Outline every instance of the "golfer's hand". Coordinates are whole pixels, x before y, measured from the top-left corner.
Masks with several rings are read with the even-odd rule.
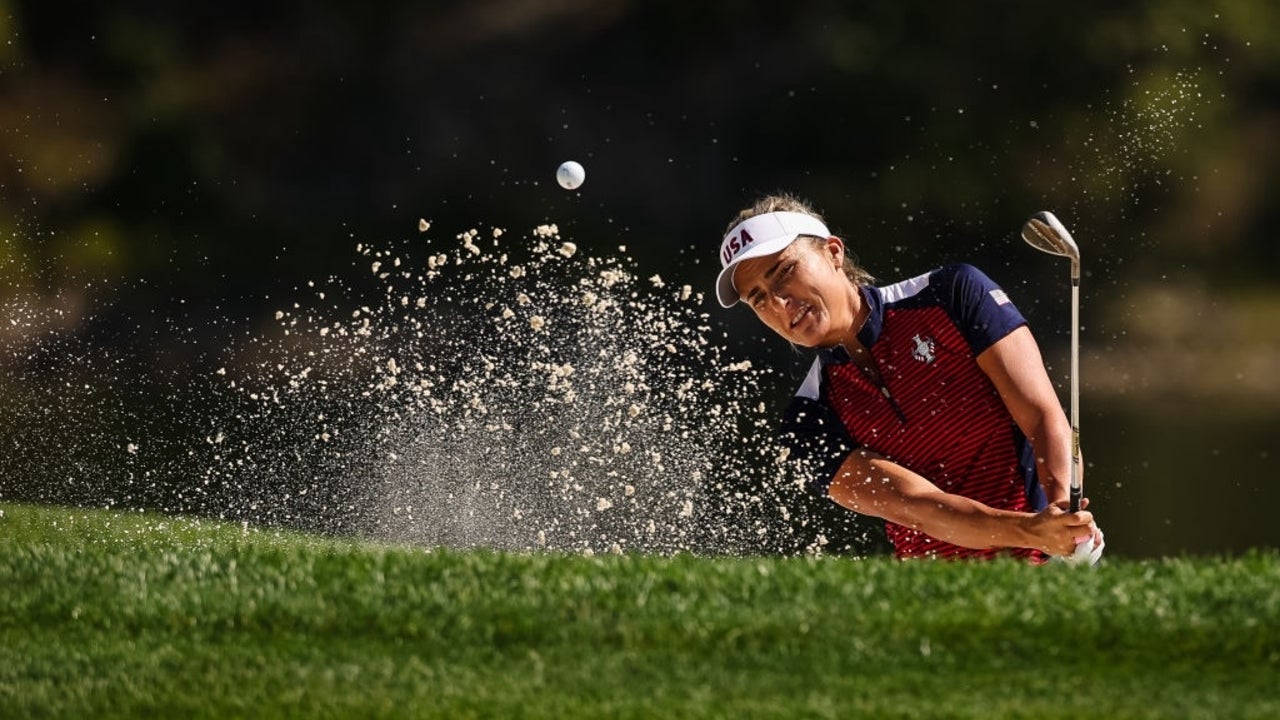
[[[1074,564],[1086,564],[1092,566],[1097,565],[1102,555],[1105,545],[1104,535],[1096,521],[1090,523],[1090,537],[1080,541],[1071,555],[1065,559]],[[1087,508],[1089,503],[1088,498],[1081,498],[1081,510]]]
[[[1073,513],[1065,511],[1063,503],[1050,505],[1038,513],[1027,517],[1024,522],[1024,529],[1031,537],[1031,546],[1053,556],[1064,556],[1072,554],[1078,544],[1093,536],[1097,529],[1091,512],[1083,510]]]
[[[1096,519],[1090,523],[1090,530],[1089,537],[1084,537],[1078,538],[1077,545],[1091,539],[1094,546],[1098,548],[1098,557],[1101,553],[1101,548],[1104,544],[1104,539],[1103,534],[1097,524]],[[1080,510],[1086,510],[1089,506],[1090,502],[1087,497],[1081,497]],[[1069,501],[1063,501],[1057,505],[1065,511],[1069,509]]]

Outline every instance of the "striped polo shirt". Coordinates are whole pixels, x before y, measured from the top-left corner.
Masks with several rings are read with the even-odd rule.
[[[975,266],[953,265],[885,287],[861,287],[861,293],[871,312],[857,338],[869,353],[880,378],[873,378],[852,361],[843,346],[821,350],[784,416],[782,436],[794,464],[810,489],[826,497],[834,476],[849,453],[861,447],[874,451],[933,482],[943,491],[971,498],[994,508],[1035,512],[1047,504],[1036,473],[1033,451],[989,379],[976,363],[975,357],[1026,322],[1004,292]],[[992,557],[1006,555],[1039,559],[1040,553],[1030,550],[973,550],[943,542],[913,529],[886,521],[886,533],[899,557]]]

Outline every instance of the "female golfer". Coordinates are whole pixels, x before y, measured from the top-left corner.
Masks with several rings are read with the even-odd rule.
[[[716,295],[725,308],[744,300],[765,325],[795,345],[817,349],[817,358],[785,414],[781,433],[789,454],[811,489],[856,512],[883,518],[897,557],[987,558],[1006,554],[1042,562],[1046,556],[1068,556],[1092,538],[1095,562],[1102,550],[1102,536],[1088,511],[1067,513],[1071,431],[1027,324],[1005,293],[979,270],[966,264],[948,267],[879,288],[808,205],[787,194],[765,197],[737,215],[723,240]]]

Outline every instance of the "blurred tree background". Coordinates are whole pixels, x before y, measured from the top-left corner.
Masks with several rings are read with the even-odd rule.
[[[767,3],[604,0],[238,4],[122,2],[73,7],[56,2],[0,0],[0,296],[8,316],[0,326],[4,453],[76,455],[78,438],[34,423],[41,396],[81,384],[47,347],[50,336],[85,353],[110,346],[120,367],[93,370],[116,379],[189,370],[231,334],[257,332],[280,296],[312,278],[350,272],[354,243],[413,237],[420,217],[450,235],[475,227],[527,228],[554,221],[566,239],[604,254],[624,244],[642,272],[710,290],[720,234],[731,215],[758,194],[782,189],[810,198],[876,276],[893,281],[951,261],[975,262],[1005,286],[1031,321],[1066,399],[1067,264],[1033,252],[1015,234],[1031,211],[1052,208],[1072,230],[1084,254],[1083,431],[1091,494],[1117,553],[1233,552],[1280,541],[1262,508],[1276,501],[1276,440],[1280,419],[1280,250],[1273,229],[1280,220],[1280,6],[1270,0],[1143,0],[1127,3]],[[787,372],[768,404],[779,408],[808,361],[766,335],[745,310],[723,312],[709,296],[701,303],[736,351]],[[77,498],[76,492],[35,494],[33,484],[78,482],[72,469],[51,473],[9,461],[0,497]],[[573,194],[554,185],[554,169],[565,158],[584,163],[588,181]],[[179,412],[141,391],[131,406],[139,416]],[[168,337],[166,325],[197,329]]]

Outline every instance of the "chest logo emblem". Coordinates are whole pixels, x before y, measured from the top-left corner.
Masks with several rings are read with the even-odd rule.
[[[936,359],[935,349],[936,345],[935,340],[931,337],[926,336],[922,338],[920,334],[915,334],[912,339],[914,347],[912,353],[913,358],[923,363],[928,364],[933,363]]]

